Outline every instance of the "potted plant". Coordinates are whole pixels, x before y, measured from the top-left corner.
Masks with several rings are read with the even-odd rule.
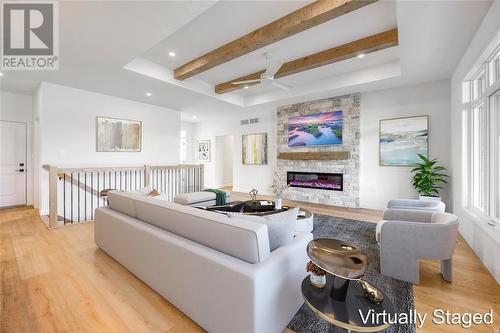
[[[318,288],[324,288],[326,285],[326,272],[311,261],[309,261],[306,267],[306,271],[310,273],[310,280],[312,285]]]
[[[412,181],[414,188],[418,191],[420,200],[442,200],[439,196],[439,189],[443,189],[442,184],[446,184],[449,176],[443,172],[448,170],[444,167],[437,164],[439,160],[435,159],[430,159],[419,153],[418,155],[422,162],[416,164],[416,167],[411,170],[413,174]]]
[[[289,186],[286,182],[280,175],[277,170],[276,172],[275,170],[271,185],[268,188],[269,191],[275,194],[276,198],[275,203],[275,209],[281,209],[282,207],[282,196],[283,192],[289,188]]]

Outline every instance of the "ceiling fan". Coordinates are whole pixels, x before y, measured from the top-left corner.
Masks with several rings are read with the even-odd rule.
[[[268,53],[264,53],[264,58],[265,56],[267,62],[266,71],[260,75],[260,79],[247,80],[239,81],[232,82],[233,85],[245,85],[254,83],[258,83],[271,84],[280,88],[284,90],[291,90],[292,86],[283,82],[276,80],[274,77],[283,64],[282,60],[275,59]]]

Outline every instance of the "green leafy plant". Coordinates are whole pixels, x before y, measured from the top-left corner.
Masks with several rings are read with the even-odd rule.
[[[416,167],[411,170],[413,174],[412,181],[414,188],[418,191],[420,195],[431,196],[439,196],[439,189],[443,189],[442,184],[446,184],[449,176],[443,172],[448,171],[445,167],[437,165],[438,161],[437,159],[429,159],[421,154],[417,154],[422,161],[422,162],[416,164]]]

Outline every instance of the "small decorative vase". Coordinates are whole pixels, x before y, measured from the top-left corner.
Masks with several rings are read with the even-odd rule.
[[[310,273],[310,281],[313,286],[317,288],[324,288],[326,285],[326,275],[317,275],[313,273]]]
[[[275,201],[275,209],[282,209],[282,199],[278,197],[277,197]]]

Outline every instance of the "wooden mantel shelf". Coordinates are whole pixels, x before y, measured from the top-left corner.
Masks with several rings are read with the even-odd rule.
[[[346,160],[350,158],[350,151],[333,151],[331,152],[284,152],[278,153],[278,159],[291,160]]]

